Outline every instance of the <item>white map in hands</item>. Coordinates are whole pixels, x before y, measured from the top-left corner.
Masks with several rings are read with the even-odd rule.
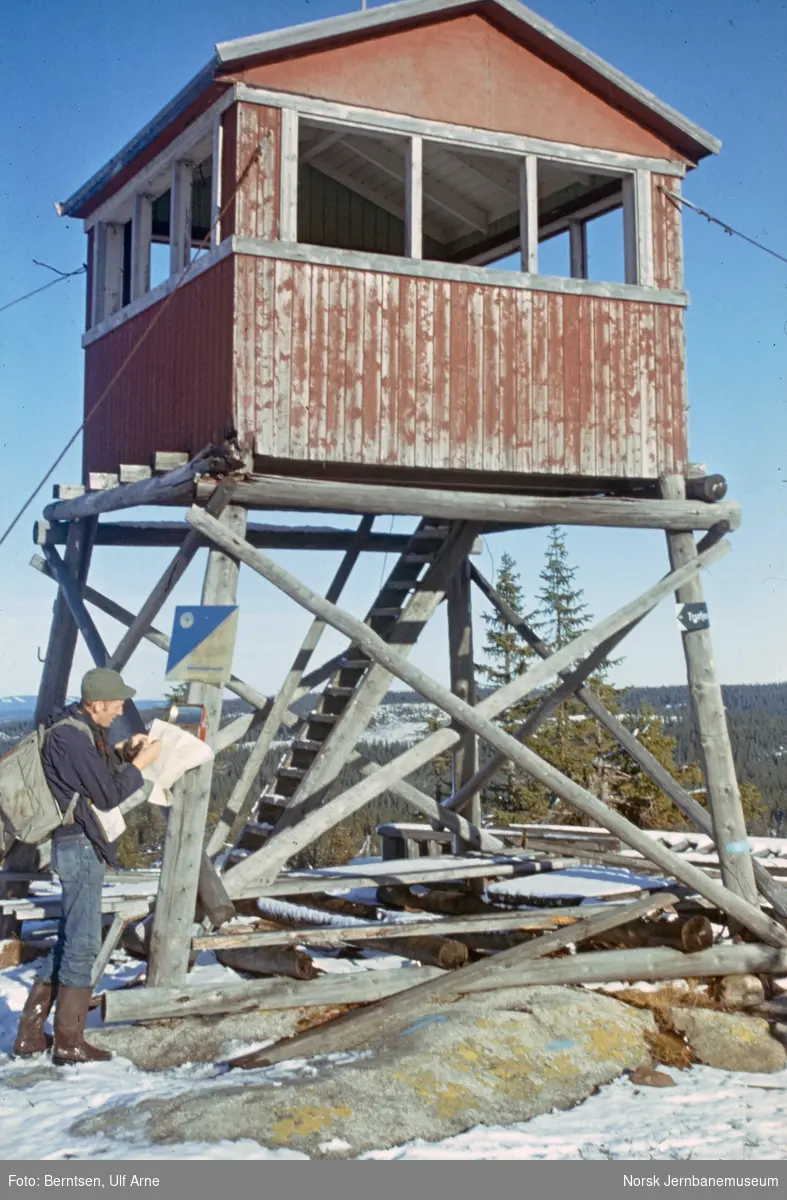
[[[214,754],[211,748],[192,734],[173,724],[156,719],[152,722],[149,734],[149,741],[161,740],[163,749],[157,760],[142,770],[143,778],[154,785],[148,798],[149,802],[164,807],[171,806],[170,789],[190,769],[201,766],[213,759]]]

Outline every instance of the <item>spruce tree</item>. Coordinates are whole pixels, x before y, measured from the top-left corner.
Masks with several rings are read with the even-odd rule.
[[[535,653],[522,635],[503,619],[496,609],[481,615],[486,627],[486,639],[483,649],[485,661],[475,667],[494,689],[504,686],[527,671]],[[507,768],[492,780],[488,789],[488,798],[495,807],[508,813],[521,811],[523,801],[522,773],[510,763]],[[495,583],[496,591],[528,625],[533,625],[536,616],[524,613],[524,592],[515,561],[506,551],[502,556]],[[520,727],[533,706],[533,699],[526,699],[503,712],[494,719],[506,732],[513,733]]]
[[[570,566],[564,538],[558,526],[553,526],[550,531],[544,566],[540,574],[542,586],[537,595],[539,606],[537,613],[538,630],[546,643],[554,650],[560,649],[582,633],[587,628],[590,619],[588,609],[583,599],[583,591],[574,583],[578,568]]]

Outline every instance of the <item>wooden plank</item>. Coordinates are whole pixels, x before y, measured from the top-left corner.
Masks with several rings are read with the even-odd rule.
[[[196,1015],[205,1016],[256,1011],[274,1011],[292,1008],[319,1007],[357,1003],[369,1003],[441,976],[442,972],[432,967],[367,971],[337,976],[326,975],[311,981],[287,982],[278,978],[244,982],[232,980],[212,985],[123,989],[111,989],[103,997],[103,1017],[106,1022],[149,1021]]]
[[[152,218],[152,200],[150,195],[139,193],[134,197],[132,213],[131,264],[130,301],[132,302],[145,295],[150,289]]]
[[[301,479],[255,474],[236,481],[234,495],[236,502],[252,507],[340,512],[427,516],[447,520],[498,522],[527,525],[549,524],[678,530],[709,530],[720,523],[734,530],[740,524],[740,505],[727,499],[711,505],[703,502],[579,497],[529,496],[501,493],[454,492],[438,489]],[[207,499],[213,494],[214,486],[204,481],[197,486],[197,499]]]
[[[290,1057],[307,1057],[316,1053],[331,1053],[336,1050],[367,1045],[371,1039],[382,1036],[404,1017],[414,1016],[424,1008],[447,1003],[469,992],[502,986],[504,980],[511,986],[517,986],[532,966],[531,961],[632,920],[660,911],[674,902],[675,896],[666,894],[639,903],[610,906],[610,911],[515,947],[456,972],[411,988],[397,997],[392,997],[363,1012],[352,1013],[314,1031],[283,1040],[275,1045],[231,1061],[232,1066],[248,1067],[264,1065]],[[322,1035],[322,1046],[318,1050],[317,1032]],[[574,961],[562,959],[561,964]]]
[[[192,166],[189,161],[177,160],[172,164],[171,173],[170,229],[170,276],[176,276],[189,265],[191,256],[192,200]]]
[[[169,811],[159,890],[151,933],[149,965],[146,980],[148,986],[180,984],[186,979],[189,959],[191,928],[194,921],[200,874],[206,867],[203,844],[210,793],[213,762],[189,772],[173,790],[173,802]],[[235,604],[240,564],[235,560],[214,548],[209,555],[202,598],[204,604]],[[223,688],[202,684],[196,696],[193,684],[188,699],[203,703],[207,712],[207,742],[215,738],[221,715]],[[221,516],[220,528],[239,536],[245,531],[246,511],[231,505]]]
[[[621,840],[726,912],[757,937],[774,946],[787,945],[787,931],[748,903],[653,840],[615,811],[493,724],[492,715],[508,707],[512,700],[529,690],[523,683],[539,671],[539,667],[500,689],[476,708],[472,708],[413,665],[400,653],[385,643],[368,626],[336,608],[239,539],[233,539],[212,518],[193,508],[187,518],[198,528],[202,528],[210,539],[223,545],[315,615],[322,616],[380,665],[428,698],[468,729],[472,729],[563,799],[619,836]],[[311,831],[303,832],[310,819],[324,822],[327,806],[308,815],[294,831],[284,830],[253,856],[273,863],[284,852],[284,861],[292,855],[291,843],[309,844]],[[683,570],[690,577],[702,562],[719,551],[719,544],[658,583],[650,592],[661,595],[668,579],[681,587]],[[640,599],[627,606],[623,628],[639,616]],[[414,749],[422,751],[429,738]],[[336,801],[331,801],[334,824]],[[559,653],[546,662],[554,665]],[[433,738],[452,732],[440,730]]]
[[[206,470],[214,457],[207,453],[200,455],[181,466],[149,480],[82,496],[72,500],[56,502],[45,507],[43,515],[45,519],[52,521],[74,520],[131,507],[173,502],[178,499],[185,501],[193,495],[194,480],[202,471]]]
[[[280,208],[280,236],[282,240],[294,242],[298,240],[298,149],[299,129],[298,114],[296,110],[286,107],[281,109]]]
[[[447,280],[472,286],[499,285],[536,294],[569,294],[611,300],[640,301],[656,306],[688,307],[688,295],[682,291],[641,287],[635,284],[581,280],[564,277],[516,273],[498,268],[407,258],[375,253],[301,244],[284,243],[239,236],[231,239],[231,253],[264,258],[277,262],[306,263],[348,270],[368,271],[396,275],[400,277]],[[380,204],[382,199],[379,194],[375,194],[375,202]],[[353,182],[354,189],[360,192],[360,188]]]
[[[561,925],[570,925],[582,919],[579,909],[533,914],[516,910],[492,913],[482,916],[436,917],[428,920],[400,922],[381,921],[365,924],[359,922],[342,926],[336,924],[276,930],[227,932],[194,937],[192,944],[193,949],[210,951],[224,948],[260,946],[334,945],[344,942],[364,943],[372,946],[381,939],[402,938],[442,937],[465,933],[551,930]]]
[[[211,245],[214,249],[219,246],[222,238],[220,219],[221,210],[223,206],[222,191],[222,182],[224,130],[221,113],[214,116],[212,129],[211,170]]]
[[[533,155],[526,155],[520,163],[520,227],[521,269],[524,274],[538,275],[538,159]]]
[[[100,982],[109,963],[110,959],[120,940],[128,922],[127,918],[121,912],[115,912],[109,929],[105,935],[100,951],[95,960],[91,975],[91,986],[94,991]]]
[[[453,884],[472,879],[491,879],[518,878],[532,873],[529,863],[504,857],[494,858],[456,859],[450,856],[438,859],[389,860],[360,874],[333,872],[328,870],[312,871],[306,876],[280,874],[275,880],[264,883],[253,882],[234,890],[234,898],[283,897],[308,895],[318,890],[329,892],[347,890],[359,887],[377,887],[390,885],[441,884]],[[224,879],[230,880],[228,871]]]
[[[189,455],[185,452],[157,451],[153,457],[153,470],[156,474],[163,473],[167,473],[187,465],[189,461]]]
[[[700,628],[681,632],[692,708],[699,735],[701,754],[714,833],[723,882],[727,888],[753,905],[759,903],[747,833],[740,797],[721,688],[716,672],[710,630]],[[673,570],[696,560],[697,553],[693,533],[673,533],[668,535],[669,557]],[[677,604],[705,604],[702,583],[696,575],[676,591]],[[678,475],[662,480],[662,491],[666,498],[680,499],[685,493],[685,480]]]
[[[405,253],[408,258],[420,260],[423,256],[423,139],[417,135],[411,137],[408,142],[408,153],[406,157],[405,200]]]
[[[152,478],[152,467],[141,465],[121,464],[119,468],[118,477],[119,483],[124,484],[135,483]]]
[[[92,472],[88,473],[87,491],[103,491],[108,489],[117,488],[119,481],[118,473],[103,472]]]
[[[570,220],[569,225],[570,259],[570,273],[572,278],[581,279],[588,279],[588,271],[587,224],[583,220]]]
[[[651,173],[639,168],[634,176],[636,220],[637,262],[637,284],[646,287],[655,287],[652,196]],[[676,286],[682,286],[682,280]]]
[[[82,484],[74,484],[62,483],[53,485],[52,494],[54,500],[69,500],[79,498],[85,494],[87,488]]]
[[[246,800],[289,708],[305,690],[301,685],[304,672],[326,629],[325,623],[317,618],[312,623],[281,687],[266,716],[256,742],[245,763],[241,774],[208,842],[207,853],[212,857],[219,852]],[[374,521],[374,516],[364,516],[355,535],[355,544],[349,548],[326,594],[331,602],[338,600],[358,560],[362,548]]]

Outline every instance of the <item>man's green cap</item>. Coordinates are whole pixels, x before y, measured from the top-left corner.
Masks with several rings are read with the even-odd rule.
[[[124,683],[119,672],[108,668],[94,668],[86,673],[81,683],[81,699],[88,702],[99,701],[116,701],[130,699],[136,694],[135,690]]]

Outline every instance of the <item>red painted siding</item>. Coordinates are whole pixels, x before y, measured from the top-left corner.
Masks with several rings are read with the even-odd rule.
[[[378,274],[368,271],[238,256],[235,287],[236,320],[235,379],[238,430],[259,455],[298,462],[622,478],[654,478],[666,471],[681,471],[687,459],[685,423],[683,309],[664,305]]]
[[[654,283],[658,288],[683,290],[682,242],[682,225],[680,204],[665,194],[664,190],[680,193],[680,178],[653,174],[652,179],[652,215],[654,270]]]
[[[279,237],[279,185],[281,109],[258,105],[239,103],[228,110],[223,119],[222,186],[222,207],[228,206],[221,224],[222,239],[232,234],[271,240]],[[259,161],[251,167],[234,195],[239,180],[248,167],[255,152],[261,144],[262,150]]]
[[[88,420],[84,435],[84,470],[116,471],[120,463],[148,465],[155,451],[198,451],[210,442],[223,440],[233,423],[232,411],[233,261],[229,257],[189,282],[170,297],[159,302],[86,348],[85,410]]]

